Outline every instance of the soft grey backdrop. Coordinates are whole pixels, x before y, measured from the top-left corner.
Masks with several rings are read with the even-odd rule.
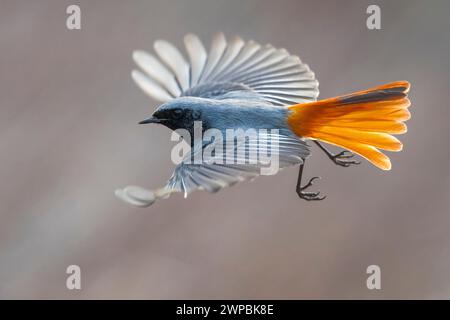
[[[450,8],[448,1],[219,1],[203,0],[187,1],[10,1],[0,0],[0,298],[370,298],[450,298],[450,197],[449,150]],[[198,191],[186,200],[176,195],[147,209],[131,208],[114,197],[113,190],[131,183],[154,188],[162,185],[171,173],[169,130],[163,127],[138,126],[136,122],[151,114],[157,104],[145,96],[130,79],[132,49],[152,50],[152,41],[162,37],[181,45],[185,33],[196,32],[208,43],[213,33],[222,30],[230,37],[236,34],[285,48],[298,55],[317,73],[323,98],[402,79],[411,81],[412,119],[408,122],[409,132],[401,138],[405,151],[391,155],[393,170],[385,173],[365,162],[357,168],[335,167],[317,148],[306,167],[306,174],[323,176],[318,186],[329,198],[317,204],[299,200],[294,190],[297,170],[290,168],[273,177],[262,177],[212,195]],[[82,290],[76,292],[65,289],[66,267],[72,263],[82,266]],[[82,5],[82,31],[70,31],[65,28],[66,8],[70,4]],[[366,27],[366,6],[376,3],[382,8],[382,31],[369,31]],[[382,291],[369,291],[366,287],[366,266],[377,263],[382,269]]]

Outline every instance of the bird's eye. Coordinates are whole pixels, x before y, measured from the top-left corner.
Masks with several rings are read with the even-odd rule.
[[[200,120],[201,118],[201,112],[198,110],[194,110],[192,116],[194,120]]]
[[[172,116],[174,119],[178,119],[182,116],[183,112],[181,109],[176,109],[172,110]]]

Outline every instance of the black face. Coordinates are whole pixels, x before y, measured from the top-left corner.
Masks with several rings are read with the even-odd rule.
[[[159,119],[153,122],[156,122],[162,124],[171,129],[174,130],[182,128],[190,131],[193,127],[193,122],[201,119],[200,111],[190,109],[186,108],[163,108],[158,110],[153,114],[153,118]]]

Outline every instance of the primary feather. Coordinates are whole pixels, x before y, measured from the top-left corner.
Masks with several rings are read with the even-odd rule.
[[[164,102],[182,96],[192,95],[201,96],[213,96],[210,91],[217,91],[217,84],[228,87],[232,84],[240,84],[248,90],[257,94],[268,103],[278,106],[315,101],[319,93],[317,81],[313,72],[298,57],[291,55],[284,49],[276,49],[270,45],[263,46],[253,41],[246,42],[237,36],[228,43],[223,33],[219,33],[214,36],[208,55],[204,46],[196,35],[189,34],[185,37],[184,41],[189,58],[189,63],[177,48],[168,42],[163,40],[156,41],[154,47],[162,62],[150,54],[140,50],[134,53],[133,58],[138,65],[146,74],[133,72],[133,78],[140,88],[155,99]]]

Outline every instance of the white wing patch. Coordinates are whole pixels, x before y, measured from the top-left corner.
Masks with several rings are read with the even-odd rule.
[[[164,102],[183,95],[187,92],[200,92],[196,90],[188,90],[200,85],[219,83],[237,83],[245,85],[272,104],[278,106],[315,101],[319,93],[318,82],[309,67],[296,56],[291,55],[284,49],[277,49],[270,45],[262,46],[254,41],[245,42],[239,37],[235,37],[228,43],[223,33],[218,33],[213,38],[208,54],[200,39],[194,34],[185,35],[184,42],[189,60],[187,61],[179,50],[167,41],[157,40],[153,46],[160,60],[150,54],[143,51],[134,51],[133,59],[143,72],[134,70],[132,76],[134,80],[142,90],[154,99]],[[202,87],[207,89],[208,85]]]

